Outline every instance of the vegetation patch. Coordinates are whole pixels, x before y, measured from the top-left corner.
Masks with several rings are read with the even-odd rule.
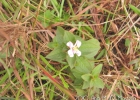
[[[113,99],[119,100],[126,99],[140,99],[140,83],[139,79],[140,73],[140,4],[139,0],[117,0],[92,0],[39,0],[41,1],[33,0],[1,0],[0,3],[0,99],[5,100],[71,100],[85,100],[100,99],[104,100]]]

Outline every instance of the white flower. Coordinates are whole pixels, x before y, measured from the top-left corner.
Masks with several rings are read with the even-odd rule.
[[[74,54],[77,54],[77,56],[81,56],[81,51],[78,50],[78,49],[81,45],[81,41],[77,40],[75,44],[73,46],[73,44],[70,40],[67,44],[67,46],[71,49],[68,50],[68,54],[70,57],[74,57]]]

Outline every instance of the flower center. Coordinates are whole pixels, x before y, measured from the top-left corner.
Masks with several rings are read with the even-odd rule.
[[[75,45],[72,49],[73,51],[77,51],[78,49],[77,45],[76,47]]]

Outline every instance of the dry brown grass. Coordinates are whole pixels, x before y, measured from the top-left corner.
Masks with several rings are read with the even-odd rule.
[[[99,40],[101,45],[101,49],[99,53],[104,49],[106,50],[104,54],[95,62],[98,63],[104,63],[103,68],[101,76],[105,83],[105,88],[100,91],[100,95],[107,96],[107,100],[112,94],[120,94],[125,98],[132,96],[136,98],[136,99],[140,99],[140,83],[139,79],[140,73],[139,69],[140,65],[140,43],[140,17],[129,9],[128,4],[131,4],[139,7],[140,3],[139,0],[134,0],[133,2],[130,0],[112,0],[114,1],[106,0],[92,1],[88,2],[84,1],[79,1],[69,0],[71,1],[66,1],[71,3],[73,10],[74,15],[71,15],[72,12],[69,6],[64,6],[65,12],[70,13],[69,19],[65,21],[57,21],[52,19],[52,23],[48,26],[43,26],[41,21],[36,18],[42,11],[42,0],[37,4],[36,11],[28,9],[29,6],[23,6],[17,15],[16,20],[8,19],[4,21],[0,18],[0,50],[1,54],[6,54],[7,57],[1,58],[5,63],[0,62],[0,73],[8,68],[13,68],[13,73],[9,75],[10,76],[9,80],[8,77],[3,84],[0,84],[0,89],[6,87],[6,82],[11,82],[12,87],[17,89],[5,89],[5,91],[1,91],[0,96],[7,96],[11,93],[13,97],[16,96],[16,90],[23,88],[21,91],[23,95],[29,100],[33,100],[37,94],[34,88],[36,84],[34,82],[36,77],[30,77],[30,76],[36,72],[33,70],[27,70],[26,66],[23,66],[24,71],[26,72],[26,76],[29,77],[26,82],[23,81],[23,77],[21,77],[21,73],[19,73],[21,68],[16,68],[16,59],[20,58],[23,64],[27,59],[33,67],[38,71],[39,77],[38,79],[41,84],[42,92],[43,95],[42,98],[49,97],[48,95],[45,95],[45,91],[42,80],[40,78],[43,74],[37,66],[35,62],[34,57],[40,61],[40,54],[47,55],[50,51],[47,45],[49,41],[50,43],[55,36],[56,28],[58,26],[62,26],[67,30],[77,34],[79,32],[84,39],[88,39],[92,36]],[[83,28],[79,31],[78,24],[72,24],[72,22],[78,23],[79,22],[83,22],[87,24],[93,31],[94,29],[94,34],[87,33],[87,30]],[[9,12],[1,2],[0,4],[0,12],[10,17],[15,15]],[[59,66],[57,62],[50,62],[51,65]],[[17,78],[16,82],[12,81],[13,76]],[[47,9],[52,9],[53,5],[49,5]],[[51,74],[55,75],[57,73],[50,71]],[[128,39],[129,41],[128,46],[125,44]],[[0,74],[0,78],[1,80],[4,74]],[[42,62],[40,63],[44,66],[46,65]],[[67,80],[70,85],[71,81]],[[83,6],[85,2],[87,6]],[[15,2],[11,0],[9,1],[15,3]],[[14,5],[12,5],[14,9]],[[59,79],[59,77],[55,79]],[[68,5],[68,3],[65,4]]]

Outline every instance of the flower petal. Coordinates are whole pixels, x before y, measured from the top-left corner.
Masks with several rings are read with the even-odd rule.
[[[77,56],[81,56],[81,52],[82,51],[76,50],[75,54],[77,54]]]
[[[71,48],[69,51],[68,49],[68,54],[70,57],[74,57],[74,54]]]
[[[81,45],[81,41],[77,40],[75,44],[76,47],[77,45],[78,49]]]
[[[73,44],[70,40],[66,45],[70,48],[74,47],[73,46]]]

